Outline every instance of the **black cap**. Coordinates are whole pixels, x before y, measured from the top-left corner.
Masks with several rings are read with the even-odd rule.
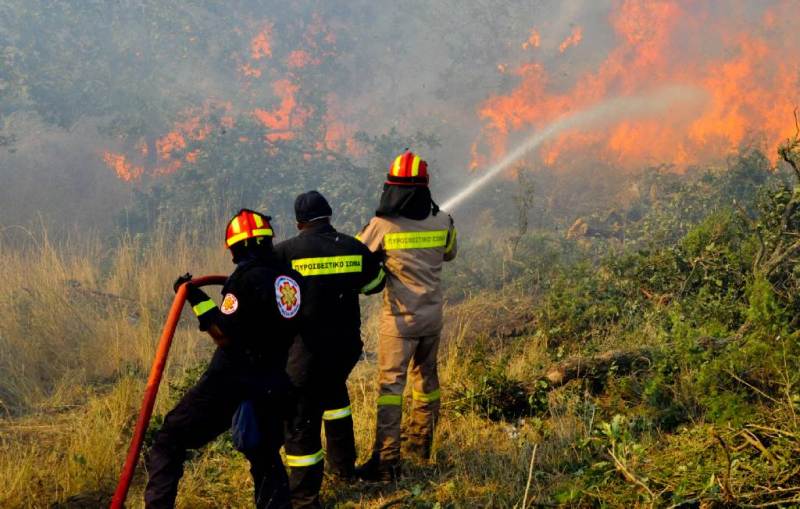
[[[297,223],[304,223],[323,218],[329,218],[332,214],[332,209],[323,195],[315,190],[297,195],[294,206]]]

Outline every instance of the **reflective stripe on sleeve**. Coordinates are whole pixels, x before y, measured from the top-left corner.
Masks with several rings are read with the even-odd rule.
[[[381,283],[385,277],[385,273],[383,269],[384,268],[380,268],[377,276],[360,290],[360,293],[365,293],[371,291]]]
[[[324,410],[322,418],[328,421],[341,419],[352,416],[351,406],[348,405],[347,407],[336,409],[328,410]]]
[[[323,460],[323,451],[322,449],[317,452],[313,454],[309,455],[298,456],[292,455],[286,455],[287,465],[291,467],[306,467],[315,465]]]
[[[340,256],[309,258],[305,258],[293,260],[291,264],[293,269],[305,276],[331,275],[336,274],[357,273],[362,271],[362,255],[347,255]]]
[[[210,299],[199,303],[193,306],[192,308],[196,316],[199,317],[211,310],[217,307],[213,300]]]
[[[401,232],[389,233],[384,236],[384,250],[411,249],[446,247],[448,230],[436,230],[434,231],[408,232]]]
[[[441,394],[438,388],[433,391],[429,393],[425,393],[414,391],[412,391],[412,395],[414,400],[426,403],[434,402],[440,400]]]
[[[402,403],[402,395],[397,395],[385,394],[379,396],[377,400],[377,404],[383,406],[381,405],[385,405],[400,406]]]
[[[457,235],[457,231],[456,228],[453,228],[445,249],[445,254],[449,254],[452,251],[455,244]]]

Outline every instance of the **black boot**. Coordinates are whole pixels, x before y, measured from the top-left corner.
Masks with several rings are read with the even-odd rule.
[[[329,477],[335,482],[344,483],[348,483],[353,481],[357,479],[356,471],[354,467],[346,468],[333,468],[331,467],[328,472]]]
[[[373,456],[365,463],[355,468],[355,476],[367,482],[382,482],[386,483],[398,480],[400,476],[400,470],[398,462],[391,462],[381,461],[377,454],[373,454]]]

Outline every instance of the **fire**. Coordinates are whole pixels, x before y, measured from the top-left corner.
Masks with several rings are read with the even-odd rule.
[[[571,34],[559,45],[559,52],[564,53],[567,49],[571,47],[576,46],[581,42],[583,36],[582,33],[582,28],[579,26],[573,29]]]
[[[156,148],[160,158],[164,160],[169,160],[174,152],[182,150],[186,148],[186,142],[184,136],[178,131],[172,131],[156,141]]]
[[[115,153],[106,151],[102,156],[105,163],[114,170],[120,179],[129,182],[137,180],[142,176],[144,169],[139,166],[135,166],[129,162],[124,154]]]
[[[288,55],[287,60],[287,66],[290,68],[302,68],[307,66],[311,64],[318,65],[320,61],[311,56],[307,51],[301,50],[294,50]]]
[[[244,63],[239,68],[240,72],[245,76],[251,78],[258,78],[262,76],[262,71],[248,63]]]
[[[566,166],[598,160],[630,169],[666,162],[679,169],[720,159],[744,144],[766,139],[766,154],[773,155],[777,144],[794,131],[791,109],[800,102],[800,65],[794,56],[800,49],[800,33],[792,23],[796,18],[796,5],[790,0],[775,0],[767,10],[745,0],[732,1],[729,10],[740,14],[725,16],[710,4],[685,0],[617,0],[605,27],[613,33],[615,41],[604,60],[593,68],[571,74],[569,83],[530,54],[527,62],[507,69],[506,73],[516,77],[519,83],[507,93],[488,98],[477,109],[483,124],[482,134],[473,146],[473,168],[505,155],[509,139],[517,132],[529,132],[543,127],[560,116],[615,96],[640,93],[664,84],[676,83],[705,89],[708,98],[704,105],[691,111],[672,111],[657,119],[630,119],[599,129],[566,133],[541,148],[539,155],[544,164]],[[577,26],[558,50],[588,51],[591,45],[575,48],[586,34]],[[743,24],[735,22],[747,11],[764,11]]]
[[[325,135],[322,147],[328,150],[343,152],[355,157],[363,156],[365,152],[364,147],[359,144],[354,137],[357,130],[354,126],[339,119],[343,117],[344,109],[338,97],[334,94],[329,94],[326,100],[326,114],[324,119],[324,123],[326,127]]]
[[[272,45],[271,41],[272,37],[272,25],[268,25],[252,39],[250,44],[251,54],[251,58],[254,60],[258,60],[264,58],[270,58],[272,55]]]
[[[296,131],[303,127],[309,115],[309,111],[297,105],[296,95],[299,86],[286,79],[282,79],[273,83],[273,92],[280,101],[279,105],[273,110],[259,109],[254,110],[253,114],[269,131],[266,135],[267,140],[272,141],[293,139]]]
[[[353,155],[359,153],[359,148],[354,140],[355,128],[338,118],[341,110],[329,96],[325,109],[304,102],[303,72],[336,56],[336,36],[319,15],[314,15],[307,23],[299,22],[294,48],[287,48],[285,41],[276,40],[274,26],[270,21],[256,21],[237,34],[243,36],[243,51],[232,55],[233,67],[238,70],[242,89],[234,92],[241,115],[251,115],[264,126],[263,140],[269,143],[263,148],[272,154],[280,148],[275,142],[293,140],[301,135],[315,138],[304,140],[323,155],[331,150],[346,150]],[[202,143],[216,129],[232,129],[235,125],[232,103],[219,99],[209,99],[201,106],[189,108],[180,113],[168,131],[157,136],[139,140],[135,146],[137,153],[131,157],[107,151],[103,158],[107,165],[126,181],[135,181],[145,174],[156,176],[169,175],[188,165],[201,162],[204,151]],[[304,131],[315,114],[321,122],[320,129]],[[237,136],[238,143],[251,143],[257,141],[247,136]],[[272,98],[265,98],[261,91],[272,90]]]
[[[522,45],[522,49],[534,48],[538,48],[540,46],[541,38],[539,33],[536,29],[532,29],[530,35],[526,41]]]

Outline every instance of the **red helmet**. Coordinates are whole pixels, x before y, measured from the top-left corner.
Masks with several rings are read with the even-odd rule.
[[[410,151],[406,150],[406,152],[396,157],[388,172],[386,183],[396,185],[408,185],[427,186],[429,181],[427,169],[427,162],[423,160],[417,155]]]
[[[239,242],[249,239],[267,236],[268,237],[273,237],[273,231],[269,222],[271,218],[254,211],[246,209],[242,209],[234,216],[228,224],[226,230],[226,244],[228,248]]]

